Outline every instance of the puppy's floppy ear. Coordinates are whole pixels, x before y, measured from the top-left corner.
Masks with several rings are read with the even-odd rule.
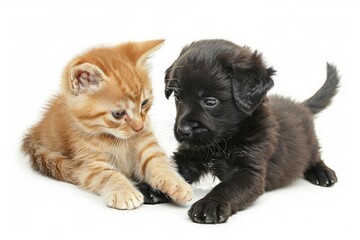
[[[265,67],[262,61],[261,54],[257,54],[255,51],[251,56],[241,57],[239,62],[234,62],[231,64],[232,80],[232,89],[234,98],[237,105],[239,109],[245,112],[246,114],[251,115],[253,112],[259,105],[262,101],[268,91],[273,87],[274,83],[271,77],[276,71],[271,68],[265,68]]]
[[[194,42],[189,45],[186,45],[181,51],[178,57],[174,62],[165,72],[165,95],[168,100],[174,90],[174,86],[171,86],[171,82],[175,80],[174,75],[175,69],[180,68],[179,63],[181,57],[193,46],[195,42]]]
[[[170,86],[171,79],[173,74],[172,71],[173,73],[172,69],[173,71],[173,65],[171,65],[165,72],[165,95],[168,100],[169,98],[173,92],[173,90]]]
[[[257,69],[251,70],[236,70],[234,76],[235,77],[232,82],[232,86],[233,94],[235,101],[238,107],[247,114],[251,115],[253,111],[257,108],[262,101],[268,91],[272,88],[274,84],[271,76],[275,71],[271,68],[261,70]]]

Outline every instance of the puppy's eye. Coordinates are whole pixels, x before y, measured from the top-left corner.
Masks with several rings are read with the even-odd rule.
[[[125,111],[113,111],[112,114],[113,117],[118,120],[124,117],[126,113]]]
[[[209,107],[213,107],[217,105],[219,102],[219,100],[215,98],[211,97],[207,97],[209,98],[205,98],[204,101],[204,105]]]
[[[148,104],[149,100],[150,99],[145,99],[141,104],[142,109],[143,108]]]

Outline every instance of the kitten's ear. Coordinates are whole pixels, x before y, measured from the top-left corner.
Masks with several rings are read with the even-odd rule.
[[[273,87],[274,83],[272,79],[272,75],[276,72],[271,68],[266,68],[263,62],[261,54],[259,54],[255,51],[254,53],[246,52],[244,50],[237,53],[229,58],[229,56],[225,57],[225,59],[227,58],[229,64],[228,67],[230,71],[230,75],[232,76],[232,86],[233,94],[235,102],[239,109],[246,113],[246,114],[251,115],[255,109],[259,106],[269,90]]]
[[[70,69],[70,83],[71,89],[75,95],[81,94],[84,93],[93,92],[99,89],[101,85],[101,81],[102,83],[106,78],[106,76],[101,69],[94,65],[90,63],[82,63],[82,64],[74,66]]]
[[[128,53],[131,59],[134,63],[135,65],[140,66],[140,67],[145,65],[147,57],[161,46],[165,40],[164,39],[160,39],[158,40],[153,40],[141,42],[134,42],[127,44],[130,48]]]

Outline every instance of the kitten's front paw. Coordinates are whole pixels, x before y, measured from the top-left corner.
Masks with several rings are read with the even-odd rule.
[[[157,178],[154,184],[154,187],[165,193],[174,201],[180,203],[185,203],[191,200],[192,198],[192,190],[191,185],[187,183],[180,177],[175,176],[171,175],[172,176],[161,176]]]
[[[129,210],[137,208],[142,205],[144,201],[144,197],[143,196],[139,191],[134,188],[135,189],[125,189],[117,191],[110,192],[106,197],[107,206],[113,208],[124,210]]]
[[[231,209],[228,203],[224,202],[220,202],[215,200],[203,198],[193,204],[188,212],[188,216],[189,216],[191,220],[197,223],[213,224],[226,222],[231,214]]]

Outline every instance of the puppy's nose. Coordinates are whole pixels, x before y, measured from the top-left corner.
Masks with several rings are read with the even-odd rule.
[[[178,126],[177,131],[180,135],[188,137],[192,134],[192,127],[189,125],[181,125],[183,126]]]

